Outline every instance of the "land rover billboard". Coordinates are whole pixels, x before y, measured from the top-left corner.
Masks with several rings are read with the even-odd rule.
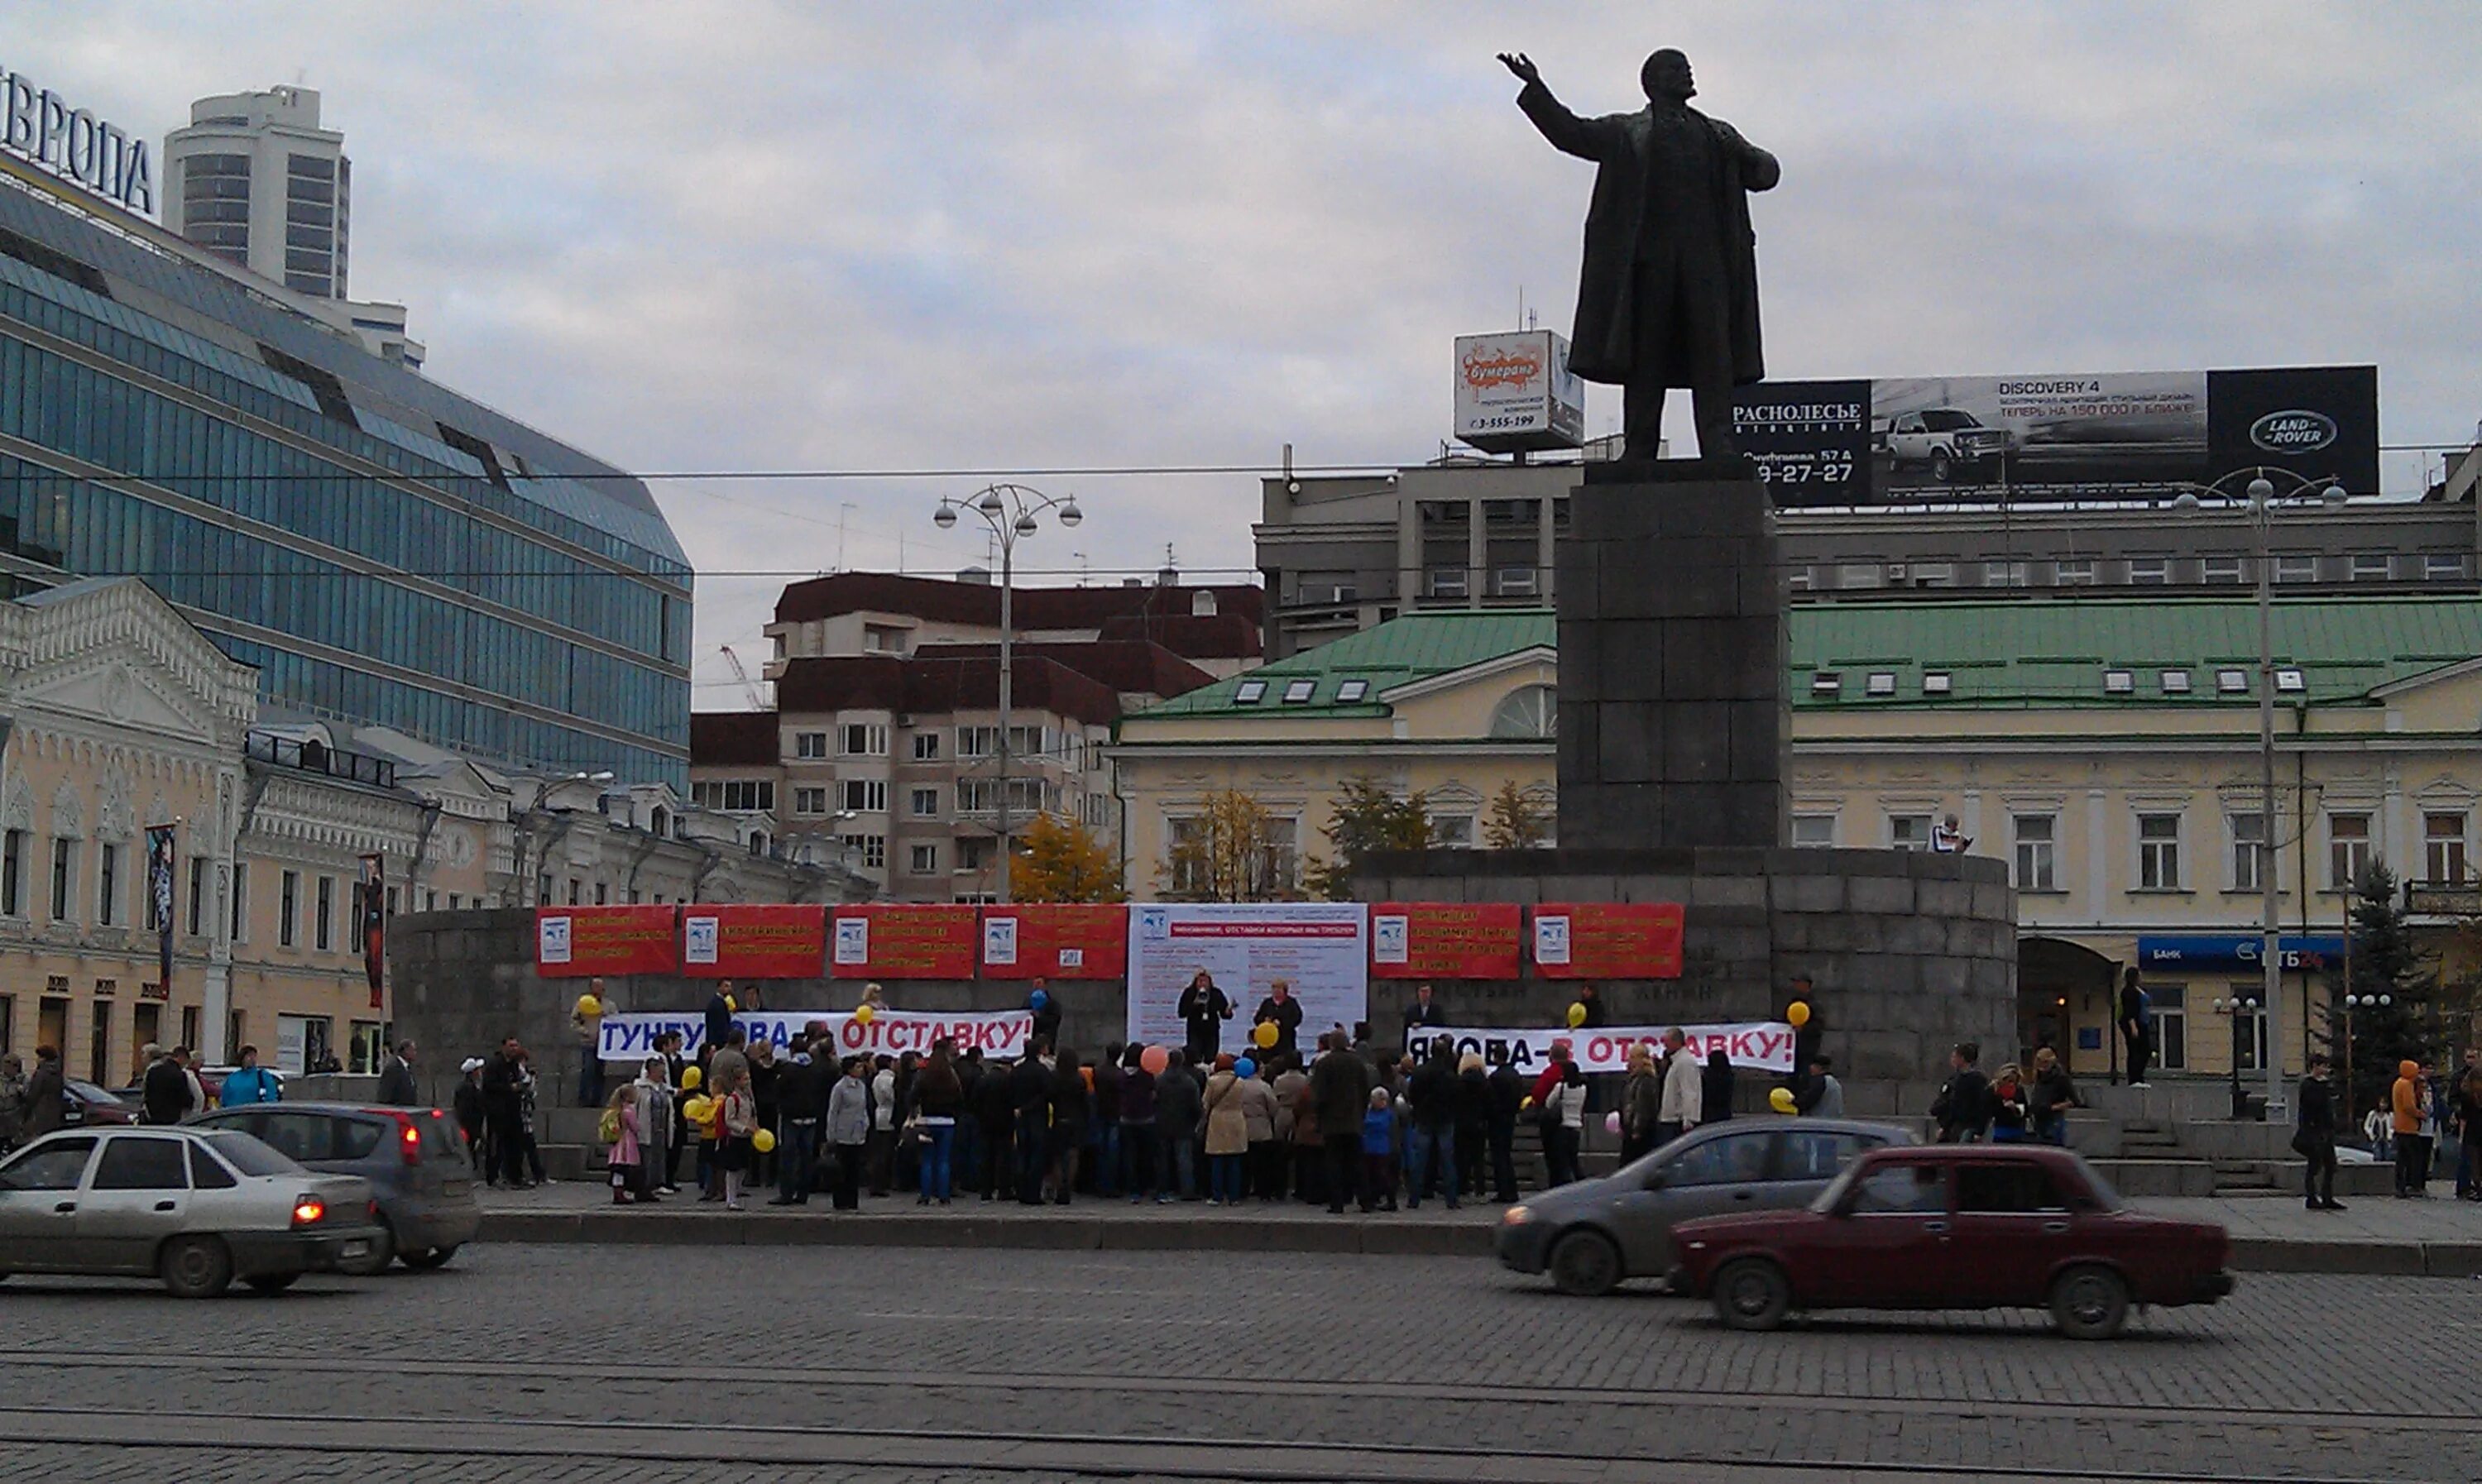
[[[2354,495],[2378,492],[2377,371],[2372,365],[2205,371],[1770,382],[1742,387],[1735,397],[1735,434],[1781,507],[2168,497],[2256,464],[2281,467],[2312,479],[2335,479]]]

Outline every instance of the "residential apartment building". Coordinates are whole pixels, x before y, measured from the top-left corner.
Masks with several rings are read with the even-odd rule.
[[[1261,517],[1254,530],[1269,617],[1265,653],[1279,659],[1411,612],[1549,606],[1556,598],[1555,543],[1566,529],[1568,493],[1580,477],[1576,462],[1524,464],[1456,458],[1381,475],[1281,476],[1263,481]],[[2125,595],[2131,587],[2207,596],[2255,583],[2255,534],[2246,512],[2231,504],[2182,508],[2163,503],[1780,510],[1778,523],[1786,586],[1794,601],[1921,600],[1924,595],[1985,597],[1995,588],[2059,596]],[[2373,500],[2283,508],[2270,541],[2271,580],[2292,595],[2474,592],[2481,541],[2469,464],[2465,474],[2422,501]]]
[[[2263,994],[2258,953],[2264,872],[2279,883],[2285,974],[2284,1052],[2294,1071],[2312,1031],[2325,1035],[2329,972],[2339,966],[2350,886],[2372,860],[2395,869],[2430,951],[2456,960],[2461,927],[2482,918],[2482,597],[2305,597],[2284,595],[2274,605],[2277,838],[2263,839],[2256,604],[2232,597],[1949,599],[1803,604],[1790,612],[1791,845],[1925,849],[1951,815],[1969,851],[2009,861],[2020,900],[2020,1022],[2024,1046],[2058,1046],[2080,1075],[2108,1076],[2119,1061],[2109,994],[2124,967],[2137,967],[2153,995],[2161,1067],[2178,1077],[2257,1071],[2266,1034],[2252,1013],[2224,1014],[2217,1004]],[[1214,791],[1239,788],[1279,817],[1279,836],[1312,854],[1346,782],[1360,776],[1428,798],[1452,845],[1473,838],[1471,819],[1506,782],[1546,801],[1553,787],[1554,621],[1546,611],[1413,613],[1127,718],[1116,748],[1129,879],[1176,892],[1172,847]]]

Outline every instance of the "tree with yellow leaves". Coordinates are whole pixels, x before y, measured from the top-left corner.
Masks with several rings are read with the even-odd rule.
[[[1017,901],[1031,903],[1115,903],[1127,900],[1122,871],[1111,851],[1085,826],[1045,813],[1037,815],[1019,836],[1019,855],[1011,874],[1012,893]]]

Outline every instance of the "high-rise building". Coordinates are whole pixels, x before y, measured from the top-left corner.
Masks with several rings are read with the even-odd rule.
[[[348,299],[352,169],[340,132],[320,127],[320,93],[280,85],[270,90],[206,97],[192,104],[192,124],[166,137],[163,223],[175,236],[311,300],[311,313],[352,332],[382,358],[420,368],[425,348],[408,337],[403,305]]]
[[[691,568],[646,487],[620,470],[384,358],[297,294],[10,154],[0,153],[0,580],[13,595],[82,576],[137,575],[169,599],[228,656],[257,667],[261,700],[272,707],[393,730],[492,763],[687,786]]]
[[[280,86],[265,91],[206,97],[192,104],[192,124],[166,137],[163,222],[183,239],[305,295],[333,299],[347,298],[351,170],[341,133],[320,127],[320,93],[312,89]]]

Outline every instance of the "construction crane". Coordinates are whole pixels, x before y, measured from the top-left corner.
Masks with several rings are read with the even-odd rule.
[[[721,649],[735,677],[746,690],[754,709],[763,711],[769,708],[768,701],[758,682],[754,680],[731,646],[726,644]]]

